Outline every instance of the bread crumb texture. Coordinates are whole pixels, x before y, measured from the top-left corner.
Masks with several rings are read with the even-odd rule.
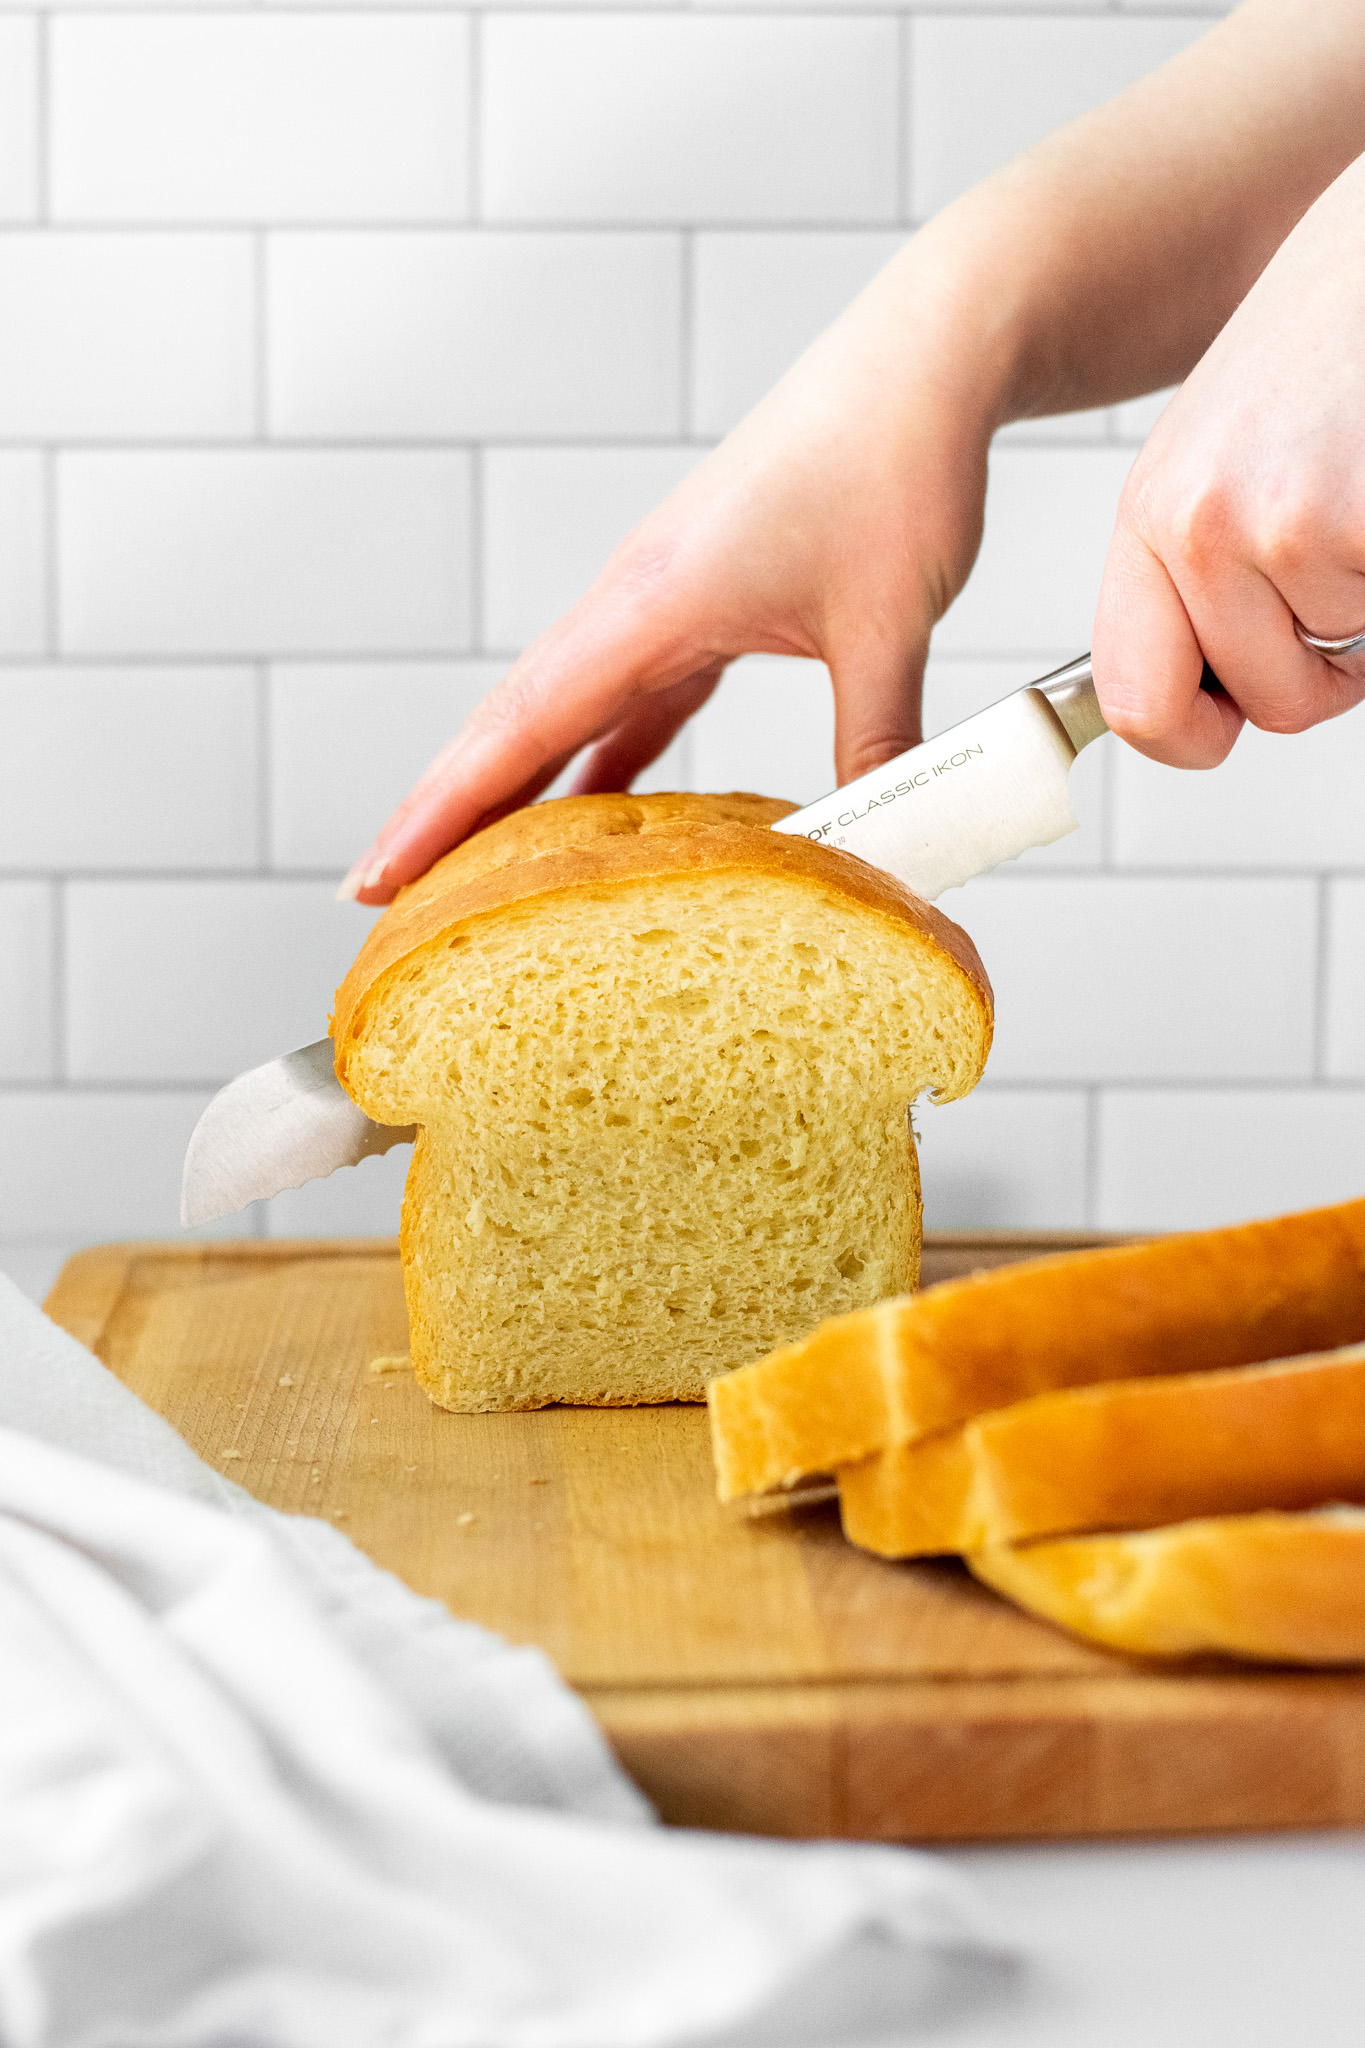
[[[990,1045],[990,989],[966,935],[875,868],[767,827],[791,807],[764,798],[570,798],[504,819],[444,859],[376,924],[336,1003],[337,1074],[370,1116],[421,1126],[405,1192],[401,1241],[415,1372],[436,1402],[460,1410],[703,1399],[705,1383],[836,1316],[913,1287],[918,1267],[921,1198],[908,1106],[925,1089],[946,1100],[975,1085]]]

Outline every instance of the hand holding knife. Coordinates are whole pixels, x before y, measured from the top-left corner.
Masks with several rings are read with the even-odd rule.
[[[1068,792],[1069,771],[1080,750],[1107,730],[1095,693],[1089,655],[1084,655],[774,825],[774,831],[802,834],[883,867],[927,902],[1033,847],[1049,844],[1077,827]],[[243,1074],[218,1092],[202,1114],[187,1148],[182,1189],[182,1225],[197,1226],[415,1138],[413,1128],[376,1125],[348,1098],[333,1072],[331,1039],[325,1038]]]

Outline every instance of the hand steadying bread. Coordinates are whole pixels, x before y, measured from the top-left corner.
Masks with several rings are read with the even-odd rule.
[[[337,997],[333,1028],[337,1076],[371,1118],[421,1126],[407,1183],[401,1242],[415,1372],[436,1402],[459,1410],[702,1399],[707,1380],[844,1313],[916,1285],[921,1210],[909,1106],[923,1090],[951,1100],[976,1084],[990,1044],[990,986],[967,936],[879,869],[769,826],[792,807],[760,797],[656,796],[563,799],[502,819],[442,860],[377,922]]]

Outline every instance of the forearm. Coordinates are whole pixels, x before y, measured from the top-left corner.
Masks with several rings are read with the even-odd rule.
[[[1180,380],[1201,356],[1301,215],[1365,145],[1365,6],[1358,0],[1250,0],[1199,42],[1112,102],[1070,124],[954,203],[918,234],[849,313],[859,323],[921,335],[927,314],[945,338],[940,360],[970,361],[990,423],[1117,402]]]

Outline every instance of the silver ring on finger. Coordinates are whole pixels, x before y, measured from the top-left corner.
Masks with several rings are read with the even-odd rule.
[[[1311,633],[1296,616],[1293,623],[1296,636],[1305,647],[1328,658],[1337,658],[1365,651],[1365,629],[1348,636],[1337,638],[1316,635]]]

